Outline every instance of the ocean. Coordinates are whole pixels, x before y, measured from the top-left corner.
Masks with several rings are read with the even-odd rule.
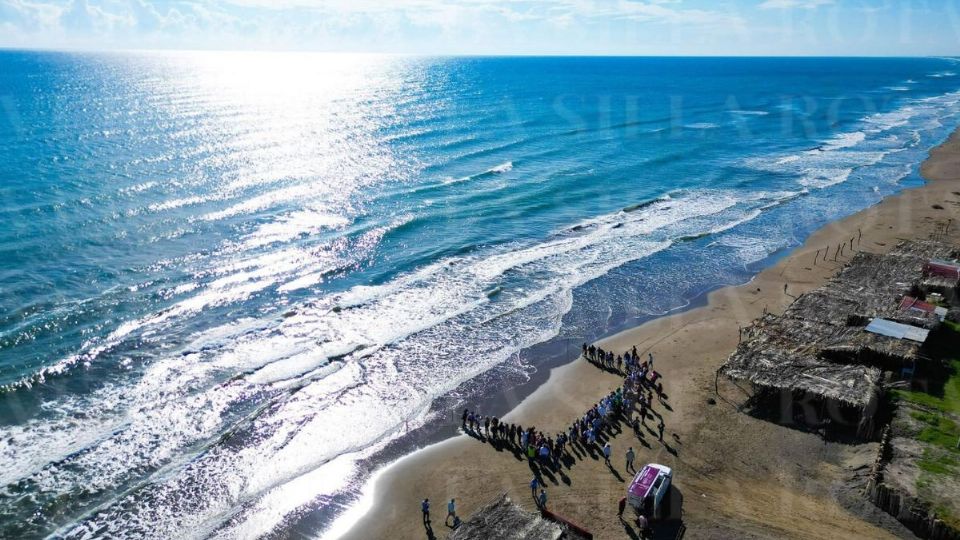
[[[502,413],[586,342],[702,301],[706,291],[745,282],[821,226],[921,182],[918,163],[955,128],[960,110],[960,65],[951,58],[457,58],[279,53],[75,53],[0,51],[0,464],[0,538],[320,536],[356,500],[373,469],[425,442],[451,436],[463,405]]]

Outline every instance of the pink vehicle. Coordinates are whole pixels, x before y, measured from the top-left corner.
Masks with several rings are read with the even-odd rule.
[[[656,464],[648,464],[639,471],[628,488],[627,501],[637,513],[651,520],[665,519],[670,515],[668,507],[670,499],[669,495],[672,478],[672,470],[667,466]]]

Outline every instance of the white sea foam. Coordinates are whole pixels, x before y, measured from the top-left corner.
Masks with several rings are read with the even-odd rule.
[[[512,161],[507,161],[489,169],[487,172],[495,174],[498,174],[510,171],[512,170],[514,165]]]
[[[316,234],[320,231],[341,228],[349,224],[350,220],[344,216],[321,210],[307,209],[283,215],[266,224],[259,226],[256,231],[246,236],[243,242],[246,249],[254,248],[277,242],[285,242],[302,236]]]
[[[842,169],[807,169],[804,174],[803,178],[799,182],[800,185],[813,188],[823,188],[846,182],[853,171],[852,167]]]
[[[864,122],[876,127],[871,132],[887,131],[894,128],[901,127],[907,124],[921,112],[914,107],[908,106],[900,109],[885,113],[879,113],[871,115],[864,119]]]
[[[782,165],[795,162],[801,160],[803,156],[795,155],[791,155],[780,158],[774,162],[778,165]]]
[[[165,201],[161,203],[155,203],[148,206],[149,211],[157,212],[179,208],[192,205],[200,204],[208,201],[209,197],[199,196],[191,196],[182,198]]]
[[[734,234],[723,234],[716,241],[717,244],[736,249],[741,263],[745,265],[761,261],[769,256],[777,250],[786,247],[788,239],[776,237],[763,237],[749,236]]]
[[[480,173],[457,178],[451,177],[447,177],[441,182],[444,184],[450,184],[464,182],[485,176],[505,173],[510,171],[513,169],[514,165],[512,161],[508,161],[490,168]],[[435,187],[427,185],[426,187]]]
[[[941,117],[957,114],[956,108],[960,100],[960,93],[953,92],[942,95],[905,101],[901,107],[890,111],[868,115],[861,120],[861,128],[837,134],[825,140],[821,146],[802,153],[767,158],[755,157],[746,161],[747,165],[756,169],[796,175],[798,184],[809,189],[824,189],[847,182],[856,169],[880,164],[890,156],[907,150],[920,142],[920,131],[937,129],[942,126]],[[891,177],[890,182],[899,181],[904,175],[898,174]],[[916,129],[904,130],[912,126]]]
[[[771,114],[767,111],[757,110],[732,110],[728,112],[732,113],[731,114],[747,116],[765,116]]]
[[[119,193],[126,194],[134,194],[144,192],[149,190],[159,185],[159,183],[155,181],[147,181],[128,187],[121,189]]]
[[[854,131],[856,132],[842,133],[838,134],[825,142],[821,150],[824,151],[830,151],[853,147],[863,142],[866,138],[866,133],[862,131]]]

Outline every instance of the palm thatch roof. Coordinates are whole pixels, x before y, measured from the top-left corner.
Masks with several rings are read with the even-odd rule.
[[[934,240],[912,240],[900,242],[889,254],[900,256],[912,256],[921,258],[926,261],[933,260],[939,260],[952,261],[960,257],[960,247],[952,244]]]
[[[928,276],[922,280],[921,285],[926,289],[934,291],[949,291],[957,288],[958,284],[957,281],[951,278],[940,276]]]
[[[538,514],[528,512],[515,503],[504,493],[495,500],[474,513],[468,520],[464,522],[449,536],[449,540],[486,540],[490,539],[517,540],[556,540],[564,537],[565,530],[556,523],[546,520]]]
[[[778,390],[802,391],[824,397],[860,409],[868,408],[879,391],[881,371],[875,367],[847,364],[840,364],[818,358],[812,355],[778,349],[760,349],[748,345],[735,353],[721,369],[722,373],[733,379],[744,380],[761,387]]]
[[[788,389],[806,392],[865,410],[874,402],[879,393],[883,366],[911,363],[923,358],[921,343],[864,331],[871,320],[882,319],[927,329],[933,328],[939,323],[933,314],[900,310],[900,300],[922,284],[925,266],[930,259],[951,257],[957,248],[930,241],[904,242],[886,256],[859,252],[836,277],[822,287],[802,295],[780,316],[766,314],[742,332],[740,345],[718,372],[733,379],[744,380],[769,389]]]

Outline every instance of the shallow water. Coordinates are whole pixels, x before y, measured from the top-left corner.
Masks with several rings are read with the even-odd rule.
[[[200,53],[83,54],[2,52],[0,56],[0,368],[0,537],[45,536],[253,537],[309,520],[318,533],[354,494],[368,473],[362,462],[391,442],[467,400],[522,381],[535,370],[537,343],[580,343],[632,322],[677,309],[708,288],[742,281],[768,258],[797,245],[812,230],[919,181],[918,164],[954,127],[960,108],[960,72],[951,59],[429,58],[300,54]]]

